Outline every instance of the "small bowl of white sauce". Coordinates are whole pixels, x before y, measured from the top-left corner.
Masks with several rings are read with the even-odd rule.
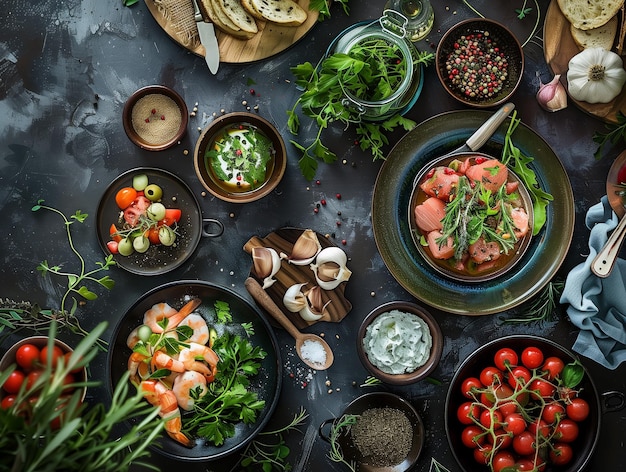
[[[416,304],[402,301],[394,301],[382,305],[370,312],[361,324],[357,338],[357,351],[363,365],[373,376],[386,383],[397,385],[407,385],[418,381],[428,376],[436,367],[441,357],[443,346],[443,335],[437,322],[431,314]]]

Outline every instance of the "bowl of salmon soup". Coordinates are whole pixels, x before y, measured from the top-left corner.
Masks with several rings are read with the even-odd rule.
[[[494,279],[511,270],[522,257],[530,245],[533,223],[532,200],[528,191],[518,176],[496,158],[486,154],[475,152],[465,152],[441,157],[428,163],[415,177],[407,214],[412,239],[420,254],[432,269],[453,280],[472,283]]]

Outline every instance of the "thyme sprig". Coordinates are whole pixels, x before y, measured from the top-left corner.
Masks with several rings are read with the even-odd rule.
[[[291,465],[285,461],[291,451],[286,444],[285,439],[286,434],[298,429],[308,417],[305,409],[301,408],[300,410],[287,425],[275,430],[263,431],[248,445],[242,454],[240,464],[245,470],[255,471],[262,470],[265,472],[276,471],[287,471],[291,470]]]
[[[359,415],[345,414],[332,423],[329,438],[331,449],[328,457],[334,462],[345,464],[352,472],[356,472],[356,465],[355,461],[347,461],[339,444],[338,439],[343,434],[348,434],[352,425],[354,425],[358,421]]]
[[[43,204],[45,200],[38,200],[37,204],[31,208],[33,212],[44,209],[56,213],[63,219],[65,227],[67,239],[72,253],[74,253],[80,264],[80,270],[78,274],[70,272],[64,271],[60,265],[50,265],[46,259],[40,263],[37,269],[42,275],[51,274],[67,278],[67,289],[61,300],[60,308],[60,312],[66,313],[66,303],[71,294],[76,294],[87,300],[93,300],[97,299],[97,295],[86,287],[83,282],[93,282],[109,290],[113,288],[115,283],[108,275],[97,279],[95,275],[102,271],[108,271],[110,267],[116,265],[112,254],[107,255],[104,262],[96,261],[97,268],[90,270],[86,270],[86,262],[74,244],[71,231],[71,225],[76,222],[83,223],[89,215],[78,210],[69,218],[61,211],[55,208]],[[69,310],[69,314],[74,314],[78,305],[77,301],[74,297],[72,306]]]

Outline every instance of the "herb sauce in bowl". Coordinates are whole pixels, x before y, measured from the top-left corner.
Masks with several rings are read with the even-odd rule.
[[[214,140],[204,153],[205,165],[215,183],[228,192],[246,192],[257,189],[264,184],[271,173],[274,165],[274,157],[276,153],[272,142],[259,128],[246,123],[225,126],[222,130],[218,131]]]

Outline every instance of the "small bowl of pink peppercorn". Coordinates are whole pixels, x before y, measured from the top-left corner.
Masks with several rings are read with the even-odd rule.
[[[436,55],[436,68],[439,80],[450,95],[463,104],[478,108],[486,108],[498,106],[508,101],[517,89],[522,79],[524,67],[524,56],[521,44],[509,29],[496,21],[481,18],[462,21],[445,33],[438,45]]]

